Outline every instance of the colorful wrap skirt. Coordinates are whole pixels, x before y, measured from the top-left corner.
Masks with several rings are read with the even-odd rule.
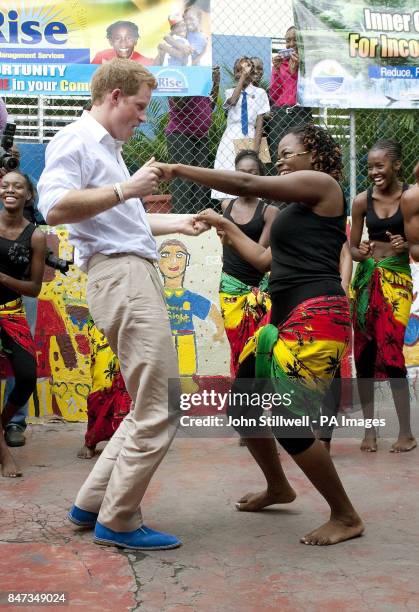
[[[360,373],[362,358],[367,347],[374,343],[376,348],[374,352],[375,362],[371,368],[371,377],[380,379],[388,378],[389,372],[397,370],[405,376],[406,370],[403,352],[405,330],[408,323],[413,296],[413,285],[407,252],[405,255],[388,257],[380,261],[370,258],[358,264],[352,285],[352,315],[354,331],[354,356],[358,374]]]
[[[91,447],[102,441],[106,441],[110,439],[130,409],[131,405],[131,399],[126,389],[119,367],[119,361],[111,349],[104,335],[99,331],[90,317],[88,324],[88,333],[91,350],[91,368],[92,388],[87,400],[88,424],[85,439],[86,446]]]
[[[255,378],[271,379],[274,392],[286,398],[284,404],[289,412],[299,416],[308,416],[312,418],[318,415],[325,395],[347,349],[351,335],[351,325],[348,299],[342,296],[320,296],[306,300],[293,309],[286,321],[277,326],[269,324],[260,327],[252,338],[248,340],[240,356],[240,364],[251,355],[255,355],[256,363]]]
[[[219,291],[220,306],[226,333],[231,350],[230,372],[234,379],[238,368],[240,355],[247,341],[262,323],[268,321],[271,301],[266,291],[268,276],[264,277],[258,287],[252,287],[223,272],[221,276]]]
[[[27,352],[35,358],[36,354],[35,344],[28,325],[22,299],[18,298],[0,306],[0,329],[4,331],[8,336],[18,344]],[[0,344],[0,351],[4,354],[4,349],[2,349]]]

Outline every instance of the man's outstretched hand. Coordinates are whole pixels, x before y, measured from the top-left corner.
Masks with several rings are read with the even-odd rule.
[[[200,212],[197,216],[197,220],[215,228],[218,230],[223,230],[224,228],[225,218],[221,215],[217,213],[212,209],[208,208]]]
[[[197,216],[193,215],[188,215],[181,219],[180,224],[179,230],[182,234],[192,236],[197,236],[210,229],[210,225],[204,222],[197,219]]]
[[[155,160],[154,157],[148,161],[125,182],[122,184],[123,192],[126,198],[133,197],[141,197],[149,195],[156,191],[160,180],[162,180],[162,172],[155,165]]]
[[[157,169],[160,173],[160,180],[169,181],[175,178],[174,174],[174,170],[177,164],[171,164],[155,161],[153,157],[148,163],[150,163],[151,167]]]

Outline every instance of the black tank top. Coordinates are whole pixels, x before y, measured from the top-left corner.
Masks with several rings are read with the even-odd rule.
[[[36,226],[31,223],[29,223],[15,240],[11,240],[4,237],[0,236],[0,272],[20,280],[24,278],[28,271],[32,256],[31,239]],[[21,297],[21,295],[1,284],[0,285],[0,304],[4,304]]]
[[[272,252],[272,263],[269,288],[273,303],[271,322],[277,324],[286,318],[293,308],[307,299],[323,295],[345,295],[341,285],[341,278],[339,268],[342,247],[346,240],[346,213],[336,217],[327,217],[316,214],[311,207],[303,203],[291,203],[275,219],[271,229],[270,244]]]
[[[365,219],[369,237],[370,240],[377,240],[383,242],[389,242],[390,240],[386,233],[387,231],[394,235],[402,235],[405,239],[404,228],[404,222],[400,206],[400,204],[395,214],[390,217],[384,218],[378,217],[374,209],[373,202],[373,187],[369,187],[367,191],[367,210]],[[402,188],[402,193],[408,189],[409,185],[405,183]]]
[[[223,249],[223,271],[241,281],[251,286],[258,286],[264,275],[263,274],[240,257],[234,249],[224,246]],[[230,215],[234,204],[237,200],[236,199],[231,201],[224,212],[223,216],[231,221],[247,236],[253,241],[258,242],[262,234],[265,224],[264,215],[267,205],[263,200],[259,201],[252,219],[247,224],[237,224]]]

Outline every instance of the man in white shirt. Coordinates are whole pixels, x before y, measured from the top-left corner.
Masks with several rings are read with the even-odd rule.
[[[91,80],[92,109],[57,134],[47,147],[45,168],[38,185],[40,210],[49,225],[69,224],[70,239],[75,246],[78,265],[88,273],[87,298],[89,309],[97,326],[106,336],[112,349],[119,358],[122,374],[133,403],[132,409],[104,450],[81,489],[69,514],[70,520],[78,525],[95,527],[94,541],[99,544],[112,545],[139,550],[175,548],[182,543],[175,536],[155,531],[142,524],[140,503],[151,478],[170,445],[176,428],[177,410],[168,411],[168,379],[178,379],[177,358],[173,344],[162,286],[153,262],[158,259],[154,235],[176,232],[197,236],[204,229],[189,215],[180,219],[147,217],[140,198],[151,193],[158,185],[160,171],[147,163],[130,177],[121,155],[121,144],[129,139],[138,125],[146,120],[146,112],[156,81],[152,74],[140,64],[131,60],[115,59],[100,67]],[[170,400],[177,400],[178,387],[175,382]]]

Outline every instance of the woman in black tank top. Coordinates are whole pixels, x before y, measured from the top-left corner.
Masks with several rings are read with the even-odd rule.
[[[416,447],[416,441],[412,433],[410,423],[410,401],[403,350],[405,331],[408,322],[412,300],[412,280],[409,262],[408,245],[405,237],[403,218],[400,205],[403,193],[410,187],[399,179],[401,164],[401,145],[393,140],[381,140],[373,145],[368,155],[368,175],[374,186],[356,196],[352,210],[351,251],[353,259],[359,262],[353,282],[353,305],[354,351],[360,397],[364,418],[371,420],[374,416],[374,379],[389,379],[399,423],[399,433],[397,441],[391,446],[391,452],[406,452]],[[360,449],[371,453],[377,450],[376,431],[374,427],[365,429],[365,435]],[[364,221],[368,232],[368,240],[362,240]]]
[[[41,290],[46,249],[46,241],[42,232],[24,218],[23,211],[25,204],[34,198],[34,189],[28,178],[17,170],[7,174],[1,179],[0,196],[4,207],[0,212],[0,324],[1,356],[9,360],[15,380],[15,384],[2,411],[0,431],[0,460],[3,477],[15,477],[21,474],[9,451],[4,438],[4,429],[17,410],[27,402],[36,386],[36,357],[35,348],[22,304],[22,295],[37,296]]]
[[[247,446],[262,470],[267,481],[267,488],[263,492],[244,496],[237,504],[239,510],[256,511],[272,504],[292,502],[295,497],[280,464],[274,439],[266,436],[266,425],[271,425],[276,436],[330,506],[330,520],[301,539],[302,543],[316,545],[334,544],[361,535],[363,524],[348,498],[328,452],[319,440],[314,440],[307,411],[317,413],[327,384],[338,367],[350,338],[350,321],[348,300],[341,286],[339,264],[342,247],[346,240],[345,230],[346,214],[343,194],[338,182],[342,168],[340,148],[325,130],[311,124],[294,128],[280,141],[277,162],[279,177],[252,176],[244,173],[205,169],[180,165],[157,164],[166,179],[178,177],[194,181],[221,191],[242,196],[254,196],[290,203],[273,222],[268,250],[246,237],[235,224],[211,211],[205,211],[197,217],[222,231],[240,255],[262,272],[271,269],[270,284],[274,325],[264,325],[245,346],[235,386],[247,377],[251,389],[260,389],[258,378],[274,379],[273,389],[283,391],[279,407],[277,396],[270,401],[274,422],[261,420],[263,397],[259,392],[259,404],[254,407],[250,398],[245,407],[229,405],[229,416],[244,416],[243,427],[236,419],[232,424],[247,440]],[[302,421],[294,420],[298,409]],[[260,437],[249,437],[249,425],[253,434]]]
[[[236,377],[239,357],[248,338],[253,335],[262,319],[270,309],[271,303],[267,293],[267,280],[264,274],[252,266],[227,244],[223,244],[223,265],[219,291],[220,305],[227,337],[229,341],[231,351],[230,372],[232,377]],[[259,198],[252,196],[223,201],[221,205],[224,217],[236,224],[246,236],[267,248],[269,242],[269,237],[272,224],[279,210],[275,207],[268,205]],[[237,171],[243,172],[254,175],[265,175],[264,167],[256,152],[252,150],[243,150],[235,157],[235,167]]]

